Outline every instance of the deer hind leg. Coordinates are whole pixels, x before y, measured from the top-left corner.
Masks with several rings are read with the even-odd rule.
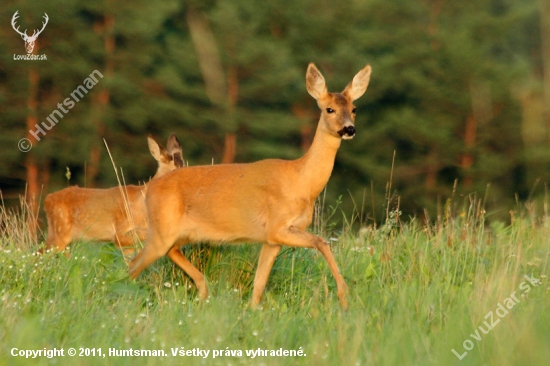
[[[347,291],[347,286],[343,277],[340,272],[332,253],[329,245],[325,240],[320,237],[307,232],[303,231],[291,226],[291,227],[280,230],[270,241],[279,244],[297,247],[315,248],[321,252],[325,259],[336,281],[337,287],[337,293],[340,304],[344,310],[348,310]]]
[[[70,243],[72,239],[72,224],[69,220],[69,216],[67,212],[61,209],[53,212],[48,212],[48,232],[45,244],[45,250],[55,250],[58,252],[63,252]]]
[[[45,243],[45,248],[41,248],[39,251],[40,254],[44,253],[44,252],[49,250],[53,248],[55,245],[56,240],[56,236],[53,228],[49,225],[47,237]]]
[[[204,300],[208,298],[208,292],[205,279],[203,274],[183,255],[179,249],[179,246],[184,243],[179,242],[178,245],[174,246],[168,251],[167,256],[178,266],[193,279],[198,290],[200,300]]]
[[[260,252],[257,270],[255,275],[254,282],[253,292],[251,300],[251,307],[256,308],[259,304],[272,268],[275,260],[277,256],[281,249],[281,245],[275,245],[264,243]]]

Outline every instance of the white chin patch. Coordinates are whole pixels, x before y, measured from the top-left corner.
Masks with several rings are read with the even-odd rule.
[[[342,139],[346,140],[350,140],[353,139],[354,135],[352,136],[347,135],[343,135],[342,138]]]

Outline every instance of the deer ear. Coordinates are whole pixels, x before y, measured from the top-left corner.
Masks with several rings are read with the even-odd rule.
[[[151,135],[148,135],[148,144],[151,155],[153,156],[156,161],[161,162],[159,161],[164,161],[168,158],[169,161],[169,155],[166,150],[155,141]]]
[[[353,79],[346,87],[342,93],[343,94],[349,97],[352,101],[357,99],[363,95],[367,88],[369,84],[371,72],[371,68],[370,65],[366,65],[363,69],[356,74]]]
[[[179,141],[174,133],[172,133],[168,139],[167,144],[167,149],[168,153],[172,155],[174,163],[176,167],[180,168],[184,166],[184,163],[182,153],[182,149],[181,145]]]
[[[182,150],[181,144],[174,133],[173,133],[168,137],[166,148],[168,152],[172,154],[177,151],[181,152]]]
[[[308,66],[306,74],[306,87],[308,92],[311,96],[317,100],[326,94],[327,94],[327,89],[325,80],[320,72],[312,62]]]

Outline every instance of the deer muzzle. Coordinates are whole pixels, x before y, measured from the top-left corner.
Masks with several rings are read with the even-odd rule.
[[[346,126],[339,131],[338,132],[339,135],[344,139],[352,139],[354,136],[356,131],[354,126],[352,125],[348,125],[350,126]]]

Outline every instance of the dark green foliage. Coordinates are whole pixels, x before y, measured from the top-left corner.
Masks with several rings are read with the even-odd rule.
[[[8,198],[24,192],[26,155],[17,149],[17,141],[27,135],[26,119],[29,114],[30,74],[34,69],[39,77],[36,112],[39,124],[95,69],[105,75],[30,152],[41,172],[39,178],[46,194],[71,184],[88,185],[92,149],[100,152],[98,174],[93,184],[101,188],[115,185],[117,181],[103,143],[105,139],[128,184],[149,179],[156,167],[147,150],[145,136],[150,133],[162,140],[175,131],[183,145],[184,156],[190,165],[220,163],[224,150],[224,138],[227,133],[237,134],[236,162],[248,162],[266,158],[299,158],[315,131],[318,111],[314,101],[305,91],[304,76],[307,63],[313,60],[325,75],[330,91],[341,91],[353,75],[368,62],[373,66],[373,76],[367,93],[358,101],[357,136],[341,145],[328,191],[329,202],[344,194],[343,208],[349,212],[353,201],[365,218],[383,220],[388,194],[399,195],[401,208],[408,214],[436,213],[436,201],[452,196],[455,182],[457,194],[484,196],[489,183],[488,203],[500,208],[515,197],[526,199],[537,180],[548,181],[548,139],[537,132],[545,124],[528,113],[540,98],[542,67],[538,6],[536,0],[520,1],[488,0],[466,3],[434,1],[388,1],[340,2],[311,0],[250,2],[224,0],[201,2],[96,1],[80,3],[62,0],[38,4],[12,0],[2,5],[0,35],[0,187]],[[198,12],[206,21],[215,41],[222,65],[223,84],[232,89],[234,106],[210,100],[187,21],[189,11]],[[45,11],[51,20],[38,39],[38,54],[47,54],[48,61],[14,61],[12,54],[24,54],[23,42],[8,23],[16,9],[21,14],[19,25],[31,29],[39,24]],[[70,182],[64,177],[68,166],[72,174]],[[473,119],[473,138],[467,131]],[[386,185],[392,176],[391,192]]]

